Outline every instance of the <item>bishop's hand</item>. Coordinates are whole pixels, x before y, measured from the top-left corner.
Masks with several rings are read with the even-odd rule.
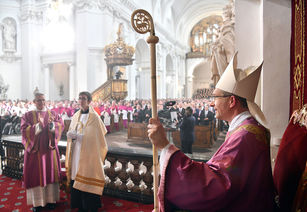
[[[169,144],[169,141],[167,140],[165,131],[162,125],[158,119],[151,118],[150,120],[149,118],[148,132],[148,136],[153,144],[159,149],[162,149]]]

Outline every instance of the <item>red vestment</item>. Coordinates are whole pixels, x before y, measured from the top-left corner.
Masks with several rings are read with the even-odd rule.
[[[298,187],[299,181],[304,171],[307,159],[307,128],[304,126],[302,126],[298,123],[293,123],[293,118],[289,123],[287,128],[283,135],[276,159],[276,162],[274,170],[274,181],[277,192],[279,196],[280,205],[281,211],[291,211],[292,206],[296,192]]]

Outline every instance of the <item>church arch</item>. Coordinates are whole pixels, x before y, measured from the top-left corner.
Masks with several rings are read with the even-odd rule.
[[[49,89],[50,93],[49,94],[49,98],[53,100],[65,100],[70,99],[69,96],[70,91],[69,88],[69,82],[70,84],[69,77],[69,67],[67,63],[55,63],[50,66],[50,80]]]
[[[205,59],[197,65],[195,67],[193,70],[193,75],[192,92],[193,94],[196,93],[197,89],[211,88],[210,87],[211,82],[212,84],[211,75],[210,64],[210,60],[206,59]]]
[[[150,97],[150,85],[148,82],[150,79],[150,63],[149,48],[147,43],[143,39],[139,39],[136,44],[135,59],[135,72],[136,70],[135,78],[135,93],[136,91],[135,97],[138,99],[149,99]]]
[[[175,96],[175,83],[173,82],[176,82],[175,77],[175,72],[172,58],[169,53],[166,57],[166,91],[166,98],[174,98]]]

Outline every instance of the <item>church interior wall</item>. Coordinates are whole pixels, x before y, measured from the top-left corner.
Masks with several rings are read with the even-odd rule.
[[[127,80],[128,78],[127,87],[128,93],[127,100],[132,100],[136,98],[136,85],[135,81],[136,79],[136,75],[137,69],[135,63],[131,64],[133,65],[127,67]]]
[[[261,45],[260,40],[261,42],[261,36],[260,24],[261,14],[260,1],[248,0],[235,0],[235,15],[236,13],[235,22],[235,45],[238,52],[238,68],[246,68],[251,65],[258,65],[262,62]],[[239,18],[244,17],[246,18]]]
[[[146,42],[142,39],[141,39],[137,41],[135,55],[135,60],[136,72],[137,72],[135,76],[136,88],[136,98],[141,99],[149,99],[150,97],[150,83],[148,83],[148,82],[150,78],[150,61],[149,48]]]
[[[21,76],[20,69],[21,71],[21,61],[17,61],[10,63],[5,61],[1,61],[0,59],[0,76],[2,77],[4,85],[9,85],[7,92],[7,98],[13,100],[17,98],[20,98],[22,80],[20,76]]]
[[[166,98],[174,98],[175,96],[176,87],[175,72],[173,62],[173,60],[169,53],[167,56],[166,54],[166,61],[165,65],[166,75]]]
[[[53,64],[50,69],[50,85],[49,83],[50,89],[50,98],[54,100],[62,100],[69,99],[69,74],[68,65],[65,63],[56,63],[58,64]]]
[[[95,12],[89,11],[84,14],[86,18],[87,19],[83,20],[86,24],[86,30],[82,33],[86,33],[88,35],[86,35],[88,47],[93,47],[91,48],[98,47],[102,47],[113,41],[110,37],[111,33],[109,32],[112,30],[105,30],[106,28],[111,26],[113,22],[113,20],[110,24],[107,24],[104,20],[108,20],[108,23],[110,22],[111,18],[108,14],[103,14],[100,12]]]
[[[104,59],[103,49],[97,48],[93,49],[90,49],[89,51],[88,66],[88,72],[87,70],[88,78],[88,90],[91,92],[98,88],[100,86],[107,81],[107,73],[106,75],[107,66]]]
[[[192,93],[195,93],[197,89],[210,88],[210,84],[212,83],[211,78],[210,61],[207,57],[205,60],[200,63],[194,68],[193,73],[193,84]]]
[[[185,84],[186,86],[185,77],[186,77],[185,72],[185,60],[183,56],[179,55],[178,58],[178,72],[177,70],[178,76],[178,94],[179,98],[181,97],[185,97]]]
[[[205,60],[202,58],[190,58],[186,59],[186,69],[187,67],[186,75],[187,79],[186,90],[187,88],[186,95],[187,93],[187,98],[191,98],[193,94],[193,72],[196,66],[203,62]]]
[[[20,98],[21,92],[21,81],[20,77],[21,73],[21,47],[20,42],[21,38],[20,33],[20,25],[18,16],[19,12],[19,3],[16,1],[9,1],[5,0],[0,2],[0,73],[3,79],[4,85],[9,85],[8,89],[6,94],[8,99],[15,99],[15,97]],[[2,22],[7,18],[11,19],[15,22],[16,26],[16,52],[9,56],[3,51],[4,45],[3,47],[4,39],[3,30],[1,30]]]
[[[78,93],[81,91],[87,90],[87,85],[88,57],[88,42],[89,38],[87,33],[83,33],[87,31],[87,27],[85,27],[89,24],[87,21],[87,14],[83,12],[76,12],[75,23],[75,32],[76,36],[75,40],[76,44],[75,46],[76,50],[76,88],[78,89],[76,93]]]
[[[269,62],[264,63],[263,86],[263,91],[262,95],[263,101],[263,110],[269,122],[270,128],[272,135],[272,139],[280,140],[288,124],[289,116],[289,110],[290,100],[289,96],[290,90],[290,51],[291,29],[291,1],[284,0],[278,1],[274,1],[264,0],[263,3],[263,56],[264,60]]]
[[[263,59],[262,46],[262,27],[261,23],[262,17],[261,1],[246,0],[236,0],[235,3],[235,47],[238,52],[238,68],[244,69],[251,65],[254,66],[260,65]],[[261,88],[262,80],[260,79],[257,91],[255,98],[255,102],[261,107],[262,104],[261,99]],[[245,18],[239,18],[241,17],[247,17]]]
[[[255,102],[260,105],[268,121],[272,139],[281,138],[282,135],[288,123],[289,115],[289,92],[290,50],[290,40],[291,28],[290,17],[291,13],[290,0],[286,5],[277,1],[261,0],[263,1],[243,0],[235,0],[236,20],[235,32],[236,38],[236,48],[238,51],[238,68],[245,68],[251,65],[260,65],[263,59],[264,63],[261,80],[257,95],[261,99]]]
[[[20,96],[21,99],[32,99],[33,95],[33,91],[37,86],[40,91],[43,83],[39,81],[42,67],[41,61],[41,57],[43,48],[41,41],[42,30],[43,20],[43,9],[44,5],[40,4],[36,4],[36,2],[24,1],[20,2],[19,14],[18,14],[20,22],[20,35],[22,38],[22,42],[20,42],[21,47],[22,63],[21,72],[22,84],[21,86],[22,88]]]

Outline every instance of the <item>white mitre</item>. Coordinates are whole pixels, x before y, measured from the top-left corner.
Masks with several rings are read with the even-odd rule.
[[[256,103],[254,101],[262,68],[263,62],[260,66],[256,67],[249,67],[244,70],[237,69],[237,52],[236,52],[217,84],[216,87],[217,88],[230,93],[234,94],[247,100],[248,107],[250,112],[255,119],[261,124],[267,128],[267,122],[263,113]]]

